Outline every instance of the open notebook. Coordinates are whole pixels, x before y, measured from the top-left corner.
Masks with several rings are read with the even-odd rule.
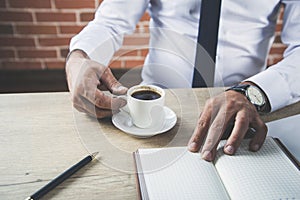
[[[134,153],[138,180],[138,186],[141,199],[152,199],[157,200],[164,199],[178,199],[182,200],[187,199],[214,199],[241,199],[245,200],[272,199],[300,199],[300,173],[297,161],[292,162],[283,149],[278,141],[272,138],[267,138],[262,148],[257,152],[250,152],[248,149],[248,140],[243,141],[237,153],[233,156],[224,155],[222,148],[224,142],[219,145],[216,161],[212,163],[202,160],[199,153],[191,153],[184,147],[141,149]]]

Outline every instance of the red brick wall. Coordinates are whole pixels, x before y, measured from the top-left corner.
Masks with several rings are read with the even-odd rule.
[[[92,18],[95,10],[102,0],[0,0],[0,69],[60,69],[64,68],[64,62],[68,49],[68,45],[71,37],[82,29]],[[147,52],[147,49],[135,48],[141,45],[146,45],[148,41],[148,15],[145,14],[137,26],[137,31],[131,36],[125,38],[124,45],[120,51],[116,53],[115,61],[111,65],[112,68],[128,68],[142,65],[145,56]],[[275,42],[268,60],[269,65],[282,59],[281,55],[285,47],[280,42],[281,18],[278,22]]]

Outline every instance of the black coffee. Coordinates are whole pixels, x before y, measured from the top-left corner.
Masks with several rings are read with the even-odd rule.
[[[160,94],[154,91],[148,90],[140,90],[142,91],[137,91],[132,94],[131,96],[137,99],[144,100],[154,100],[160,98],[161,96]]]

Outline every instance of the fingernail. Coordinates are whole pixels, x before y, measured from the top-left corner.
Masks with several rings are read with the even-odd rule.
[[[204,151],[206,152],[202,153],[202,159],[204,159],[210,161],[212,160],[212,153],[209,151]]]
[[[195,142],[191,142],[193,143],[189,144],[189,150],[195,151],[197,148],[197,143]]]
[[[231,154],[235,153],[234,152],[234,147],[230,145],[226,146],[225,149],[226,153]]]
[[[126,90],[128,89],[122,85],[119,85],[116,89],[119,91]]]
[[[260,146],[257,144],[255,144],[251,146],[251,151],[258,151]]]

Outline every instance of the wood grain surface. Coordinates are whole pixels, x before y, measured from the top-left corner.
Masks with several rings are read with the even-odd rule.
[[[192,133],[202,108],[209,97],[222,92],[222,87],[212,89],[181,89],[167,90],[166,105],[177,114],[177,122],[174,128],[167,132],[156,136],[144,139],[132,137],[114,127],[110,118],[99,120],[88,117],[86,114],[80,113],[73,109],[68,92],[50,93],[4,94],[0,95],[0,199],[24,199],[29,196],[52,179],[90,153],[97,151],[101,152],[96,160],[90,163],[59,186],[46,195],[44,199],[137,199],[132,153],[138,148],[149,147],[181,146],[186,144]],[[300,113],[300,104],[298,103],[270,114],[262,115],[263,120],[267,122]]]

